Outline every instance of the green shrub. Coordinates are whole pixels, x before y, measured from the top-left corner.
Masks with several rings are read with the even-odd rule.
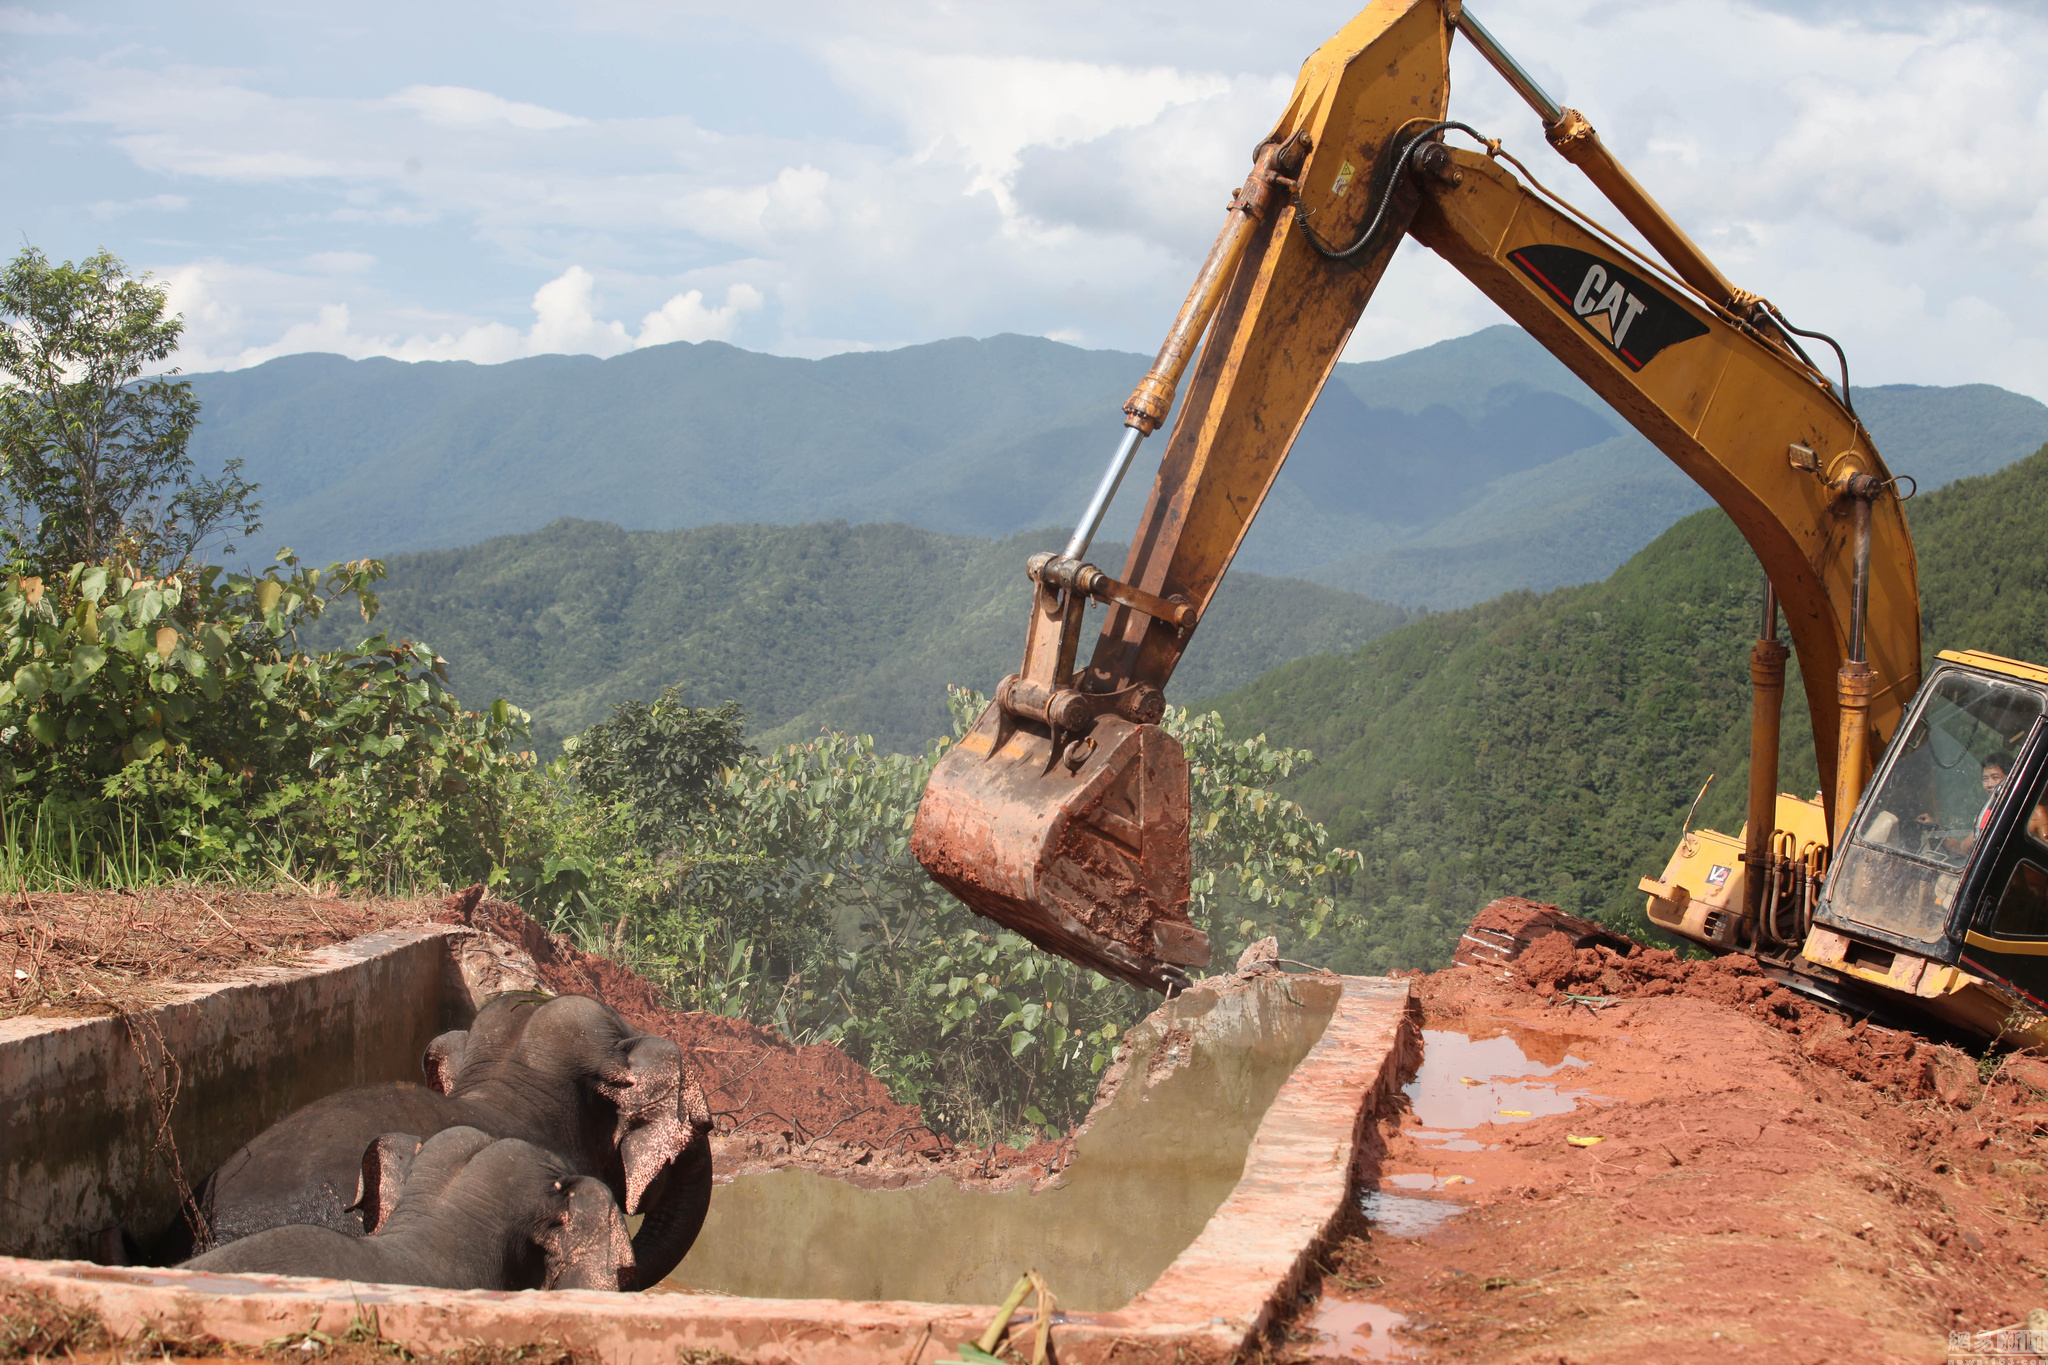
[[[524,734],[525,715],[501,702],[481,714],[466,712],[446,688],[444,663],[425,645],[373,637],[355,648],[312,653],[296,647],[297,630],[349,598],[368,621],[382,565],[367,560],[313,570],[287,554],[262,576],[233,575],[211,566],[158,578],[118,565],[75,565],[60,579],[20,576],[0,586],[0,779],[14,829],[66,830],[69,843],[133,858],[139,848],[168,875],[261,878],[280,868],[378,888],[480,875],[502,859],[508,789],[529,763],[513,747]]]
[[[502,872],[550,924],[650,976],[679,1007],[712,1010],[775,1026],[795,1041],[835,1041],[945,1130],[969,1140],[1022,1142],[1078,1123],[1121,1034],[1158,999],[1047,954],[970,911],[929,880],[907,849],[917,804],[936,761],[982,709],[978,694],[954,690],[955,735],[932,742],[921,757],[879,752],[871,737],[829,733],[761,755],[733,752],[732,709],[690,709],[668,697],[653,707],[623,708],[522,791],[531,804],[517,825],[533,837],[525,861]],[[1276,932],[1295,949],[1336,921],[1335,882],[1357,859],[1266,785],[1308,764],[1309,754],[1227,737],[1216,718],[1174,711],[1164,721],[1189,750],[1195,815],[1193,916],[1210,934],[1223,970],[1250,939]],[[657,730],[671,738],[666,761],[679,773],[705,773],[722,761],[720,790],[658,805],[610,782],[579,783],[586,755],[633,753]]]

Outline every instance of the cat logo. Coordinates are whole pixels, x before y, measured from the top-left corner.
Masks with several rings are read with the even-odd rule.
[[[1537,283],[1633,371],[1639,371],[1666,347],[1706,334],[1708,329],[1691,312],[1631,272],[1587,252],[1559,245],[1536,245],[1510,251],[1508,258]]]

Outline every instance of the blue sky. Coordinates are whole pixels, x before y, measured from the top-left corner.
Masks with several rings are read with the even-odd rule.
[[[547,350],[613,354],[638,344],[709,339],[802,356],[1012,330],[1143,352],[1152,351],[1298,64],[1349,12],[1308,3],[979,4],[961,0],[723,5],[642,1],[308,5],[81,3],[0,6],[0,204],[12,236],[67,258],[104,246],[167,281],[187,321],[186,370],[239,366],[299,350],[494,361]],[[1581,109],[1735,280],[1849,344],[1857,382],[1998,383],[2048,400],[2048,5],[1799,0],[1482,0],[1480,15],[1557,96]],[[1449,268],[1410,245],[1357,332],[1352,359],[1391,354],[1500,320]],[[1463,50],[1454,62],[1453,113],[1494,132],[1573,198],[1592,192],[1544,148],[1534,117]]]

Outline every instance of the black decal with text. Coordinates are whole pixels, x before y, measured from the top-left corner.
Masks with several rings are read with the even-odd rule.
[[[1639,371],[1667,347],[1704,335],[1709,328],[1681,305],[1628,270],[1585,251],[1561,245],[1534,245],[1510,251],[1509,258],[1634,371]]]

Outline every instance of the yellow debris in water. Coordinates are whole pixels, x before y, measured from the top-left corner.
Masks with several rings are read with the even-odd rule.
[[[1482,1083],[1475,1079],[1468,1077],[1462,1076],[1457,1078],[1458,1083],[1469,1086],[1476,1086]]]
[[[1496,1112],[1499,1116],[1516,1117],[1528,1117],[1533,1116],[1533,1111],[1519,1110],[1501,1110]]]

